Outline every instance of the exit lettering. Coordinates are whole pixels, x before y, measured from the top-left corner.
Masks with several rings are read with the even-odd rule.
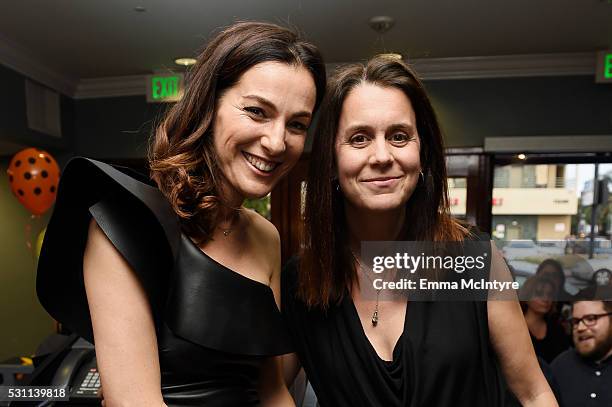
[[[179,93],[179,77],[152,77],[152,98],[155,100],[161,100],[171,98],[177,98]]]

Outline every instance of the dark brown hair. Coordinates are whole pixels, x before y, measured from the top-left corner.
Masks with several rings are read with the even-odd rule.
[[[558,288],[558,293],[564,289],[566,279],[562,264],[558,261],[554,259],[550,258],[542,261],[538,266],[536,271],[536,275],[540,275],[543,269],[548,266],[554,268],[554,273],[550,273],[550,275],[554,275],[560,282],[560,286]]]
[[[612,286],[597,286],[591,285],[579,291],[572,299],[572,307],[576,302],[585,301],[602,301],[606,312],[612,312]]]
[[[181,100],[170,109],[155,131],[152,144],[149,150],[149,162],[152,178],[169,201],[180,218],[183,230],[198,243],[208,240],[217,222],[216,215],[222,203],[219,186],[222,176],[218,167],[212,139],[212,125],[216,109],[216,104],[225,91],[237,83],[243,73],[259,63],[274,61],[304,67],[312,74],[316,88],[315,112],[318,107],[325,91],[326,76],[324,63],[318,49],[313,45],[302,40],[295,32],[275,24],[256,22],[240,22],[232,25],[217,34],[208,44],[198,57],[196,63],[188,74],[186,90]]]
[[[536,274],[526,280],[521,287],[519,291],[520,303],[523,314],[526,314],[528,309],[528,303],[538,296],[538,289],[547,285],[551,287],[553,291],[551,302],[556,300],[554,291],[558,288],[553,278],[543,275]],[[547,316],[556,313],[556,307],[554,302],[546,315]]]
[[[326,308],[333,302],[338,302],[358,284],[358,279],[354,257],[349,248],[344,207],[344,195],[335,188],[336,178],[335,142],[343,103],[351,90],[361,83],[369,83],[384,87],[396,88],[404,92],[409,99],[415,112],[421,146],[420,159],[424,176],[406,204],[406,221],[402,238],[406,240],[437,241],[461,241],[469,234],[468,230],[450,216],[446,168],[441,131],[432,106],[421,82],[411,68],[404,62],[386,57],[375,57],[365,64],[356,64],[340,68],[329,81],[327,93],[322,104],[318,125],[314,137],[311,155],[314,159],[309,169],[305,209],[304,250],[300,259],[298,295],[308,306]]]

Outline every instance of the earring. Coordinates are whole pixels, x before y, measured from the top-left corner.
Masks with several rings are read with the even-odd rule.
[[[424,185],[425,181],[424,174],[422,170],[420,170],[419,173],[421,180],[422,178],[422,182]]]

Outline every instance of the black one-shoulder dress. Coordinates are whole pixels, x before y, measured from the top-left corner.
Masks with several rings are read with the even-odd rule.
[[[291,352],[290,341],[270,287],[243,276],[225,267],[209,257],[181,232],[177,217],[168,202],[157,188],[104,163],[80,157],[71,160],[65,168],[60,184],[55,208],[47,229],[38,265],[37,290],[40,302],[51,315],[71,330],[93,342],[93,335],[82,270],[83,255],[87,239],[89,222],[92,215],[102,230],[138,276],[150,301],[156,328],[164,400],[170,405],[241,406],[258,405],[257,387],[260,367],[264,358]]]

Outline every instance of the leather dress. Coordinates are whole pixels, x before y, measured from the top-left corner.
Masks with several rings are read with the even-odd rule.
[[[78,157],[68,163],[63,173],[53,214],[48,225],[38,265],[37,292],[41,303],[52,317],[74,332],[93,342],[93,333],[82,273],[83,255],[87,239],[89,222],[92,216],[109,239],[133,269],[147,293],[156,327],[162,383],[162,393],[168,405],[243,406],[258,405],[257,387],[260,367],[265,358],[291,352],[290,340],[270,287],[234,272],[209,257],[181,232],[177,217],[161,192],[148,181],[99,161]]]

